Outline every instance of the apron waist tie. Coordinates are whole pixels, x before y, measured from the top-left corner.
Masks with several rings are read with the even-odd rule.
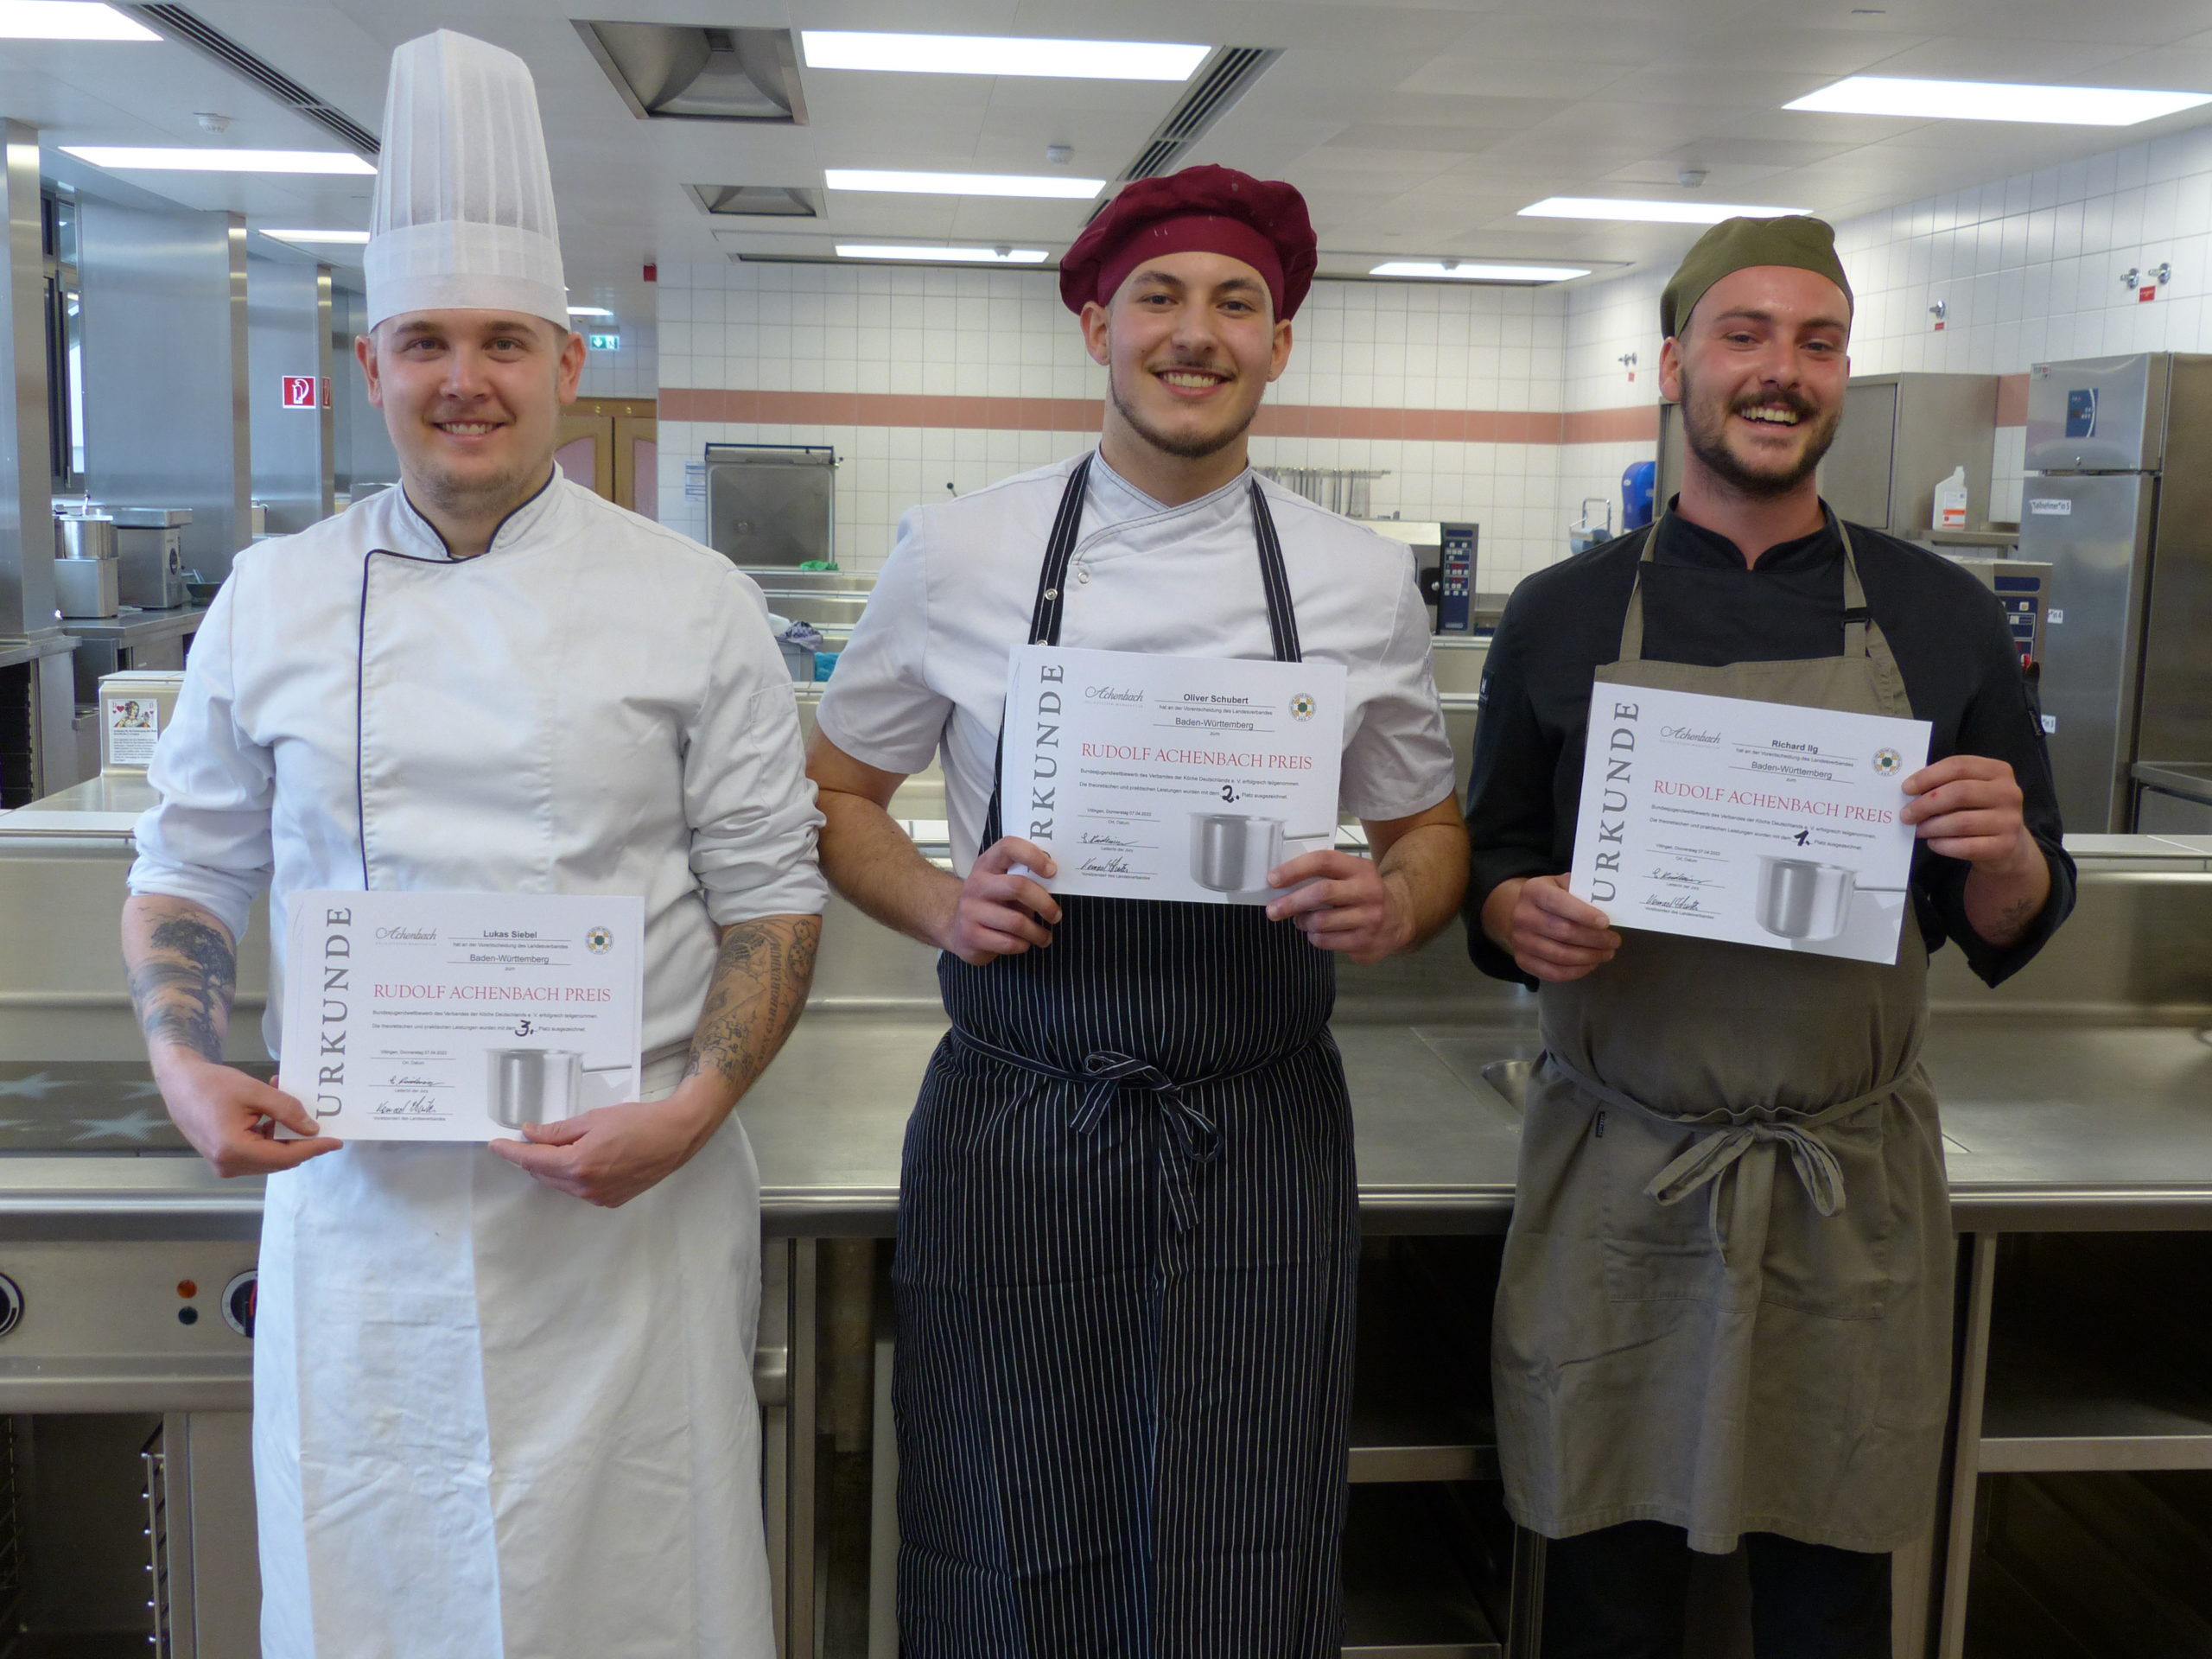
[[[1910,1068],[1886,1084],[1811,1113],[1735,1121],[1710,1127],[1648,1183],[1643,1191],[1663,1206],[1680,1203],[1704,1187],[1708,1192],[1708,1224],[1719,1258],[1726,1265],[1726,1246],[1720,1211],[1726,1176],[1739,1159],[1758,1144],[1779,1144],[1789,1151],[1795,1171],[1818,1215],[1830,1218],[1845,1209],[1846,1192],[1840,1160],[1814,1130],[1861,1111],[1896,1093]],[[1548,1050],[1546,1058],[1580,1090],[1606,1103],[1675,1127],[1701,1128],[1697,1120],[1660,1113],[1621,1091],[1597,1081]]]
[[[950,1034],[957,1043],[986,1058],[1083,1089],[1082,1103],[1068,1124],[1072,1132],[1086,1134],[1096,1130],[1123,1087],[1140,1087],[1149,1090],[1166,1131],[1160,1161],[1173,1220],[1178,1232],[1188,1231],[1196,1221],[1195,1173],[1217,1155],[1222,1140],[1218,1124],[1185,1099],[1184,1090],[1242,1077],[1275,1064],[1284,1055],[1274,1054],[1248,1065],[1178,1082],[1148,1062],[1108,1048],[1086,1054],[1081,1071],[1060,1067],[998,1046],[954,1026]]]

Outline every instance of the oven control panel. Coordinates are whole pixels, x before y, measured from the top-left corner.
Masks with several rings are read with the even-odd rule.
[[[74,1241],[0,1241],[0,1410],[130,1409],[125,1402],[138,1394],[168,1386],[166,1409],[217,1403],[219,1397],[250,1384],[257,1248],[241,1242]]]

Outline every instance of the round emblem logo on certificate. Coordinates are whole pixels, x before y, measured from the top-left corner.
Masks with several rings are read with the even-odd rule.
[[[588,931],[585,941],[588,951],[595,955],[605,955],[613,949],[613,936],[611,931],[605,927],[594,927]]]
[[[1888,777],[1895,775],[1902,766],[1902,757],[1895,749],[1885,747],[1877,751],[1873,758],[1873,766],[1878,776]]]
[[[1312,695],[1301,692],[1294,696],[1289,705],[1290,712],[1294,718],[1300,721],[1310,721],[1315,714],[1317,706],[1316,700]]]

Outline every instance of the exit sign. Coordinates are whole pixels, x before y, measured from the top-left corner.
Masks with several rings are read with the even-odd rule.
[[[592,333],[586,336],[588,348],[594,351],[615,351],[620,348],[620,338],[618,333]]]

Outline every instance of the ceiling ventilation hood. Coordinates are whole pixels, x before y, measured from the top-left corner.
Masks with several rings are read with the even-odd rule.
[[[768,28],[733,28],[575,20],[575,29],[632,111],[639,118],[671,118],[789,124],[807,124],[791,31]]]
[[[710,215],[784,218],[819,218],[822,213],[821,192],[809,188],[756,185],[691,185],[686,187],[702,209]]]

